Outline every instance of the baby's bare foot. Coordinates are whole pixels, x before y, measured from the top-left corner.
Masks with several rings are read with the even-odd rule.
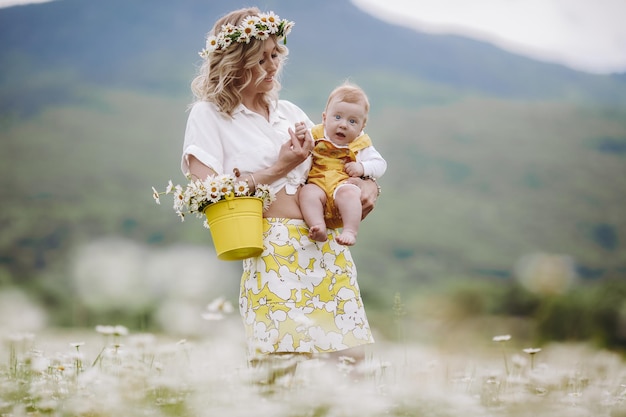
[[[324,224],[320,225],[315,225],[310,227],[309,230],[309,238],[312,240],[322,242],[327,240],[327,237],[326,228]]]
[[[336,238],[337,242],[343,245],[350,246],[354,245],[356,242],[356,233],[350,230],[346,230],[344,229]]]

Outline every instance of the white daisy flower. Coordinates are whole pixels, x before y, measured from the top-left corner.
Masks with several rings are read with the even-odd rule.
[[[237,27],[235,25],[228,23],[224,25],[223,25],[221,29],[221,32],[225,35],[232,35],[237,29]]]
[[[271,11],[266,14],[263,15],[264,18],[268,25],[269,26],[275,31],[277,30],[280,20],[279,16],[278,16]]]
[[[281,24],[284,22],[284,24],[282,28],[282,37],[285,38],[286,38],[289,33],[290,33],[292,29],[295,24],[295,22],[282,21]]]
[[[256,32],[257,30],[255,26],[247,26],[241,29],[241,35],[237,38],[237,42],[240,43],[249,43],[250,40]]]
[[[171,180],[169,180],[165,192],[166,194],[170,194],[174,190],[174,186]]]
[[[247,196],[249,193],[249,187],[246,181],[240,181],[236,183],[234,187],[234,191],[236,196]]]
[[[231,45],[232,43],[232,39],[229,37],[225,37],[225,38],[221,40],[220,47],[220,49],[224,49]]]
[[[154,199],[156,203],[160,205],[160,195],[158,191],[153,187],[152,188],[153,194],[152,194]]]
[[[215,36],[209,36],[206,41],[206,50],[208,50],[210,52],[214,51],[219,48],[218,38]]]
[[[269,38],[271,32],[268,30],[260,30],[262,29],[258,30],[255,36],[255,38],[256,38],[260,40],[264,40]]]
[[[234,309],[231,303],[223,297],[219,297],[212,301],[207,307],[207,311],[214,313],[218,312],[221,313],[231,313]]]

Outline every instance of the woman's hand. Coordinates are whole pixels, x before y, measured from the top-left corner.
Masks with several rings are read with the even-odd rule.
[[[283,174],[287,173],[308,158],[313,148],[313,140],[308,129],[302,129],[302,127],[297,125],[296,128],[298,133],[291,128],[288,129],[290,139],[282,145],[279,152],[278,161],[283,167]]]
[[[362,220],[373,210],[379,195],[379,189],[378,185],[374,180],[370,179],[364,179],[357,177],[350,177],[347,181],[352,184],[359,186],[361,190],[362,216]]]

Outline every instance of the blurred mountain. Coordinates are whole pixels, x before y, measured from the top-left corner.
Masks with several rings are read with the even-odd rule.
[[[57,0],[49,3],[0,9],[0,49],[2,100],[2,113],[31,111],[44,104],[80,97],[81,93],[72,88],[78,81],[110,87],[140,89],[159,92],[185,94],[192,70],[191,64],[198,61],[197,53],[203,46],[203,39],[216,17],[238,6],[231,2],[147,0],[125,1]],[[291,58],[285,80],[287,85],[294,84],[318,74],[337,74],[359,78],[364,73],[376,73],[386,77],[411,78],[461,91],[507,98],[542,99],[572,99],[619,103],[626,99],[626,86],[615,78],[578,72],[559,65],[543,63],[505,52],[493,46],[458,36],[434,36],[387,24],[361,11],[348,1],[323,0],[314,2],[292,2],[284,1],[265,1],[269,8],[297,23],[289,39]],[[402,83],[386,83],[389,95],[404,93]]]
[[[414,290],[416,283],[438,284],[467,278],[508,281],[517,276],[516,265],[529,254],[540,253],[573,260],[575,276],[589,280],[626,276],[626,85],[623,74],[594,75],[508,53],[490,45],[458,36],[430,35],[380,22],[345,0],[305,2],[266,0],[261,7],[297,23],[288,38],[289,60],[284,72],[282,97],[294,101],[318,122],[329,91],[348,77],[366,89],[373,104],[367,131],[389,163],[377,209],[364,222],[355,251],[364,293],[383,304],[391,291]],[[0,284],[22,285],[40,296],[47,306],[63,312],[72,296],[72,255],[77,247],[101,236],[116,235],[157,247],[181,242],[210,244],[207,233],[194,218],[181,224],[168,205],[154,206],[150,187],[183,180],[178,167],[187,106],[192,99],[189,90],[206,32],[219,15],[247,3],[237,1],[165,0],[56,0],[49,3],[0,9],[0,191]],[[553,276],[549,262],[544,273]]]

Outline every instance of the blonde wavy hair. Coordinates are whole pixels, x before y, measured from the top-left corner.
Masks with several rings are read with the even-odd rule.
[[[264,77],[259,62],[263,57],[264,42],[268,41],[275,42],[280,62],[272,91],[259,97],[259,104],[269,107],[272,101],[278,99],[278,93],[281,86],[278,79],[289,51],[282,43],[278,42],[275,36],[271,36],[266,40],[251,39],[249,43],[240,43],[234,44],[222,50],[211,52],[200,67],[196,76],[191,83],[191,89],[197,101],[206,101],[214,103],[221,111],[231,116],[234,110],[242,101],[241,91],[251,84],[259,84]],[[218,20],[211,31],[207,35],[216,35],[225,24],[239,25],[248,16],[261,14],[257,7],[240,9],[229,13]],[[253,71],[256,67],[260,70],[261,75],[253,80]]]

